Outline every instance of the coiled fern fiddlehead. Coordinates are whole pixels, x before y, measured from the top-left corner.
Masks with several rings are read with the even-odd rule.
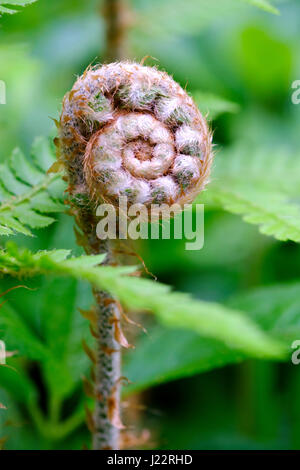
[[[129,204],[140,203],[150,208],[151,204],[170,204],[177,203],[181,206],[193,200],[204,187],[208,179],[212,159],[211,136],[207,123],[187,93],[165,73],[153,68],[129,62],[119,62],[88,69],[75,83],[71,91],[65,96],[59,127],[59,158],[65,167],[69,186],[71,208],[83,233],[82,243],[88,253],[107,253],[106,263],[112,263],[113,256],[109,241],[99,240],[96,235],[95,207],[104,201],[118,207],[120,196],[126,196]],[[120,312],[116,302],[105,292],[95,292],[98,316],[98,347],[96,365],[96,380],[95,393],[97,401],[94,417],[94,449],[119,448],[119,422],[112,416],[119,416],[120,346],[116,340],[116,330],[120,321]]]

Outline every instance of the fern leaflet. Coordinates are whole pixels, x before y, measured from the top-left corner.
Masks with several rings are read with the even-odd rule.
[[[37,138],[34,142],[32,149],[32,155],[30,160],[26,158],[19,148],[15,149],[12,153],[8,161],[0,165],[0,235],[11,235],[17,232],[27,235],[32,235],[30,228],[38,228],[45,227],[54,222],[54,219],[45,214],[64,211],[64,206],[62,200],[62,196],[64,188],[64,184],[59,174],[46,174],[46,172],[55,161],[55,157],[48,140],[41,138]]]
[[[300,242],[300,221],[299,188],[300,160],[289,154],[283,149],[263,149],[259,151],[247,150],[243,146],[223,152],[219,157],[212,180],[207,192],[199,201],[215,205],[235,214],[241,214],[246,222],[259,225],[260,231],[267,235],[271,235],[282,241],[289,240]]]
[[[129,275],[134,273],[135,267],[116,267],[98,266],[103,260],[103,255],[87,256],[82,256],[78,258],[68,258],[69,252],[65,250],[43,251],[34,254],[26,249],[20,249],[13,243],[9,241],[5,250],[0,250],[0,270],[3,274],[33,276],[39,274],[51,274],[71,277],[87,281],[99,288],[110,292],[126,306],[131,309],[138,310],[149,310],[156,314],[158,319],[167,326],[171,327],[191,330],[203,335],[217,339],[230,345],[238,350],[256,357],[273,358],[285,356],[285,345],[270,337],[240,311],[228,308],[220,304],[194,300],[187,294],[171,292],[170,287],[147,279],[141,279]]]
[[[4,13],[7,14],[14,14],[19,12],[18,6],[19,7],[24,7],[31,4],[36,2],[38,0],[0,0],[0,18]]]

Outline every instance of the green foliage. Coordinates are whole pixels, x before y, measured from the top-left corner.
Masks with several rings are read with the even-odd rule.
[[[168,72],[195,97],[200,108],[212,121],[216,156],[211,182],[198,202],[205,202],[205,245],[199,252],[185,251],[184,240],[144,240],[136,243],[132,251],[138,251],[147,266],[161,281],[174,287],[175,292],[165,285],[131,276],[132,268],[105,268],[97,265],[102,258],[80,258],[81,248],[75,245],[72,219],[61,214],[64,187],[59,175],[44,175],[55,158],[46,143],[24,157],[17,151],[7,159],[15,145],[26,150],[36,135],[52,135],[50,116],[57,116],[61,99],[74,80],[96,56],[103,62],[105,19],[94,13],[99,1],[69,0],[37,3],[31,8],[17,7],[26,2],[0,1],[0,10],[22,11],[21,15],[5,15],[1,18],[0,77],[6,84],[7,104],[0,107],[1,196],[6,224],[1,224],[3,234],[35,233],[35,237],[14,236],[19,248],[12,245],[1,251],[2,275],[0,292],[22,283],[35,290],[17,289],[4,296],[0,312],[0,338],[15,356],[7,358],[8,367],[0,366],[0,400],[8,409],[0,409],[0,448],[3,436],[9,436],[5,449],[79,449],[91,440],[84,424],[84,394],[81,377],[89,377],[90,363],[82,348],[82,338],[93,347],[88,322],[77,309],[88,310],[93,301],[89,283],[111,290],[129,310],[152,310],[156,315],[139,315],[136,320],[148,329],[146,335],[123,322],[124,335],[137,347],[124,352],[124,374],[134,383],[123,388],[124,396],[146,389],[144,396],[133,400],[146,406],[143,414],[139,403],[134,412],[142,428],[153,429],[152,435],[159,448],[215,449],[300,449],[299,369],[280,360],[290,356],[292,341],[300,338],[299,315],[300,244],[280,240],[299,241],[299,106],[291,106],[291,82],[298,77],[300,3],[292,0],[281,2],[258,0],[131,0],[134,18],[129,31],[129,50],[138,61],[148,54],[158,59],[146,61]],[[52,219],[53,212],[57,221],[43,230],[34,231],[37,221]],[[281,17],[264,13],[277,13],[274,3],[280,6]],[[257,228],[274,236],[262,237]],[[21,214],[18,206],[25,203],[27,207]],[[45,187],[30,197],[44,181]],[[130,425],[125,408],[123,420]],[[78,258],[69,258],[70,249]],[[278,358],[279,362],[258,359]]]
[[[15,149],[6,163],[2,164],[0,170],[0,235],[10,235],[17,232],[27,235],[32,235],[29,228],[39,228],[46,227],[54,222],[54,218],[44,215],[48,213],[60,212],[65,208],[62,202],[63,184],[60,175],[54,174],[44,174],[55,161],[49,142],[41,138],[37,138],[34,143],[32,149],[32,156],[30,160],[25,157],[19,148]]]
[[[0,323],[6,344],[13,348],[17,348],[17,355],[22,359],[36,361],[40,364],[44,379],[51,397],[51,402],[57,403],[61,403],[62,399],[70,393],[78,383],[79,378],[77,374],[77,370],[72,372],[72,368],[68,362],[72,356],[74,358],[70,353],[67,358],[61,355],[61,351],[57,351],[51,347],[53,343],[44,340],[37,335],[32,329],[10,305],[6,303],[3,307],[1,314]],[[18,359],[13,362],[15,368],[8,370],[4,367],[0,367],[0,376],[1,384],[13,395],[15,400],[23,406],[27,406],[34,422],[43,436],[45,436],[49,439],[61,439],[64,435],[61,428],[66,425],[63,421],[60,426],[53,426],[51,422],[46,422],[39,409],[38,404],[38,392],[35,385],[20,365],[23,363]],[[64,339],[66,343],[65,351],[68,351],[68,333],[72,333],[64,330]],[[79,424],[83,419],[83,411],[81,406],[79,412],[80,417]],[[77,417],[74,426],[78,426]],[[18,384],[16,392],[15,390],[16,382]],[[79,370],[82,371],[81,366]]]
[[[50,132],[48,126],[46,133],[44,129],[40,129],[39,124],[42,120],[41,116],[32,104],[35,101],[41,101],[41,96],[39,93],[39,85],[41,73],[41,69],[38,59],[32,56],[28,44],[20,44],[13,41],[6,41],[3,39],[0,46],[0,79],[4,81],[6,85],[6,105],[0,107],[0,138],[1,142],[0,155],[0,163],[6,160],[14,147],[19,146],[24,149],[27,143],[24,139],[22,130],[25,122],[35,130],[29,137],[28,142],[32,142],[37,135],[46,135]],[[5,27],[5,22],[23,17],[23,15],[17,15],[11,18],[7,16],[1,22],[1,28]]]
[[[242,215],[245,221],[257,225],[262,233],[273,236],[280,240],[290,240],[300,242],[300,209],[298,201],[299,193],[299,159],[289,153],[284,149],[263,148],[250,152],[245,145],[241,145],[229,150],[218,156],[215,171],[212,177],[213,181],[204,197],[204,201],[221,207],[230,212]]]
[[[38,0],[0,0],[0,18],[3,13],[10,14],[14,14],[18,12],[19,11],[18,7],[24,7],[33,3],[37,1]]]
[[[115,295],[126,307],[137,310],[149,310],[154,312],[162,323],[177,328],[190,329],[198,333],[212,337],[231,344],[231,346],[256,357],[284,357],[285,349],[283,345],[267,336],[254,324],[239,311],[232,310],[217,303],[196,301],[186,294],[172,293],[168,286],[144,279],[138,279],[125,275],[133,272],[135,268],[129,267],[98,267],[97,265],[103,261],[103,255],[87,256],[66,259],[69,253],[65,250],[43,251],[33,254],[28,250],[19,250],[15,244],[8,243],[6,250],[0,251],[0,269],[4,274],[32,276],[38,274],[53,274],[67,276],[88,281],[99,288],[107,290]]]
[[[243,295],[239,294],[230,299],[229,305],[233,308],[237,308],[245,310],[250,314],[252,319],[260,324],[264,330],[268,330],[277,337],[283,339],[288,343],[291,344],[295,338],[300,338],[300,320],[299,316],[300,302],[300,285],[298,281],[291,283],[285,283],[254,289],[249,292],[243,293]]]
[[[218,341],[206,338],[191,331],[181,331],[179,340],[179,330],[156,327],[149,332],[146,336],[141,339],[137,345],[138,355],[133,352],[129,352],[124,372],[132,382],[124,391],[125,394],[134,393],[159,384],[204,372],[233,363],[240,361],[246,357],[231,349]],[[160,351],[160,356],[155,352]]]
[[[193,97],[196,103],[200,110],[204,115],[208,115],[208,119],[215,119],[224,113],[237,113],[240,108],[238,104],[211,93],[206,93],[199,91],[194,93]]]
[[[189,34],[197,33],[200,29],[208,26],[216,20],[216,11],[218,11],[218,15],[222,15],[229,18],[229,16],[238,12],[249,4],[257,7],[265,11],[278,14],[278,10],[267,0],[191,0],[187,3],[180,0],[165,0],[163,1],[155,0],[149,3],[136,0],[137,7],[141,6],[141,11],[143,15],[143,21],[138,27],[139,33],[146,34],[153,31],[157,34],[180,33],[184,33],[188,30]],[[157,16],[158,6],[160,14]]]
[[[275,7],[267,0],[239,0],[245,2],[262,9],[270,13],[277,14],[279,14],[279,10]]]
[[[154,328],[146,336],[142,338],[137,346],[140,354],[129,353],[128,360],[124,371],[134,384],[125,389],[125,393],[132,393],[172,380],[201,373],[230,364],[240,362],[250,356],[238,353],[231,348],[215,340],[209,339],[188,331],[182,331],[178,342],[178,330],[163,328]],[[227,303],[230,307],[247,312],[251,319],[263,329],[284,342],[289,346],[295,338],[300,336],[300,323],[299,319],[300,299],[300,283],[292,283],[257,289],[232,297]],[[162,351],[159,357],[154,353],[158,350]]]
[[[238,60],[239,73],[246,84],[254,99],[259,99],[263,102],[277,102],[281,99],[285,99],[286,93],[294,79],[293,76],[293,55],[287,40],[281,37],[276,36],[273,31],[260,28],[259,25],[252,24],[242,30],[236,44],[233,54],[234,60]]]

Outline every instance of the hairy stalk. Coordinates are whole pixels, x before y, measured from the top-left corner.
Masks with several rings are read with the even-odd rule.
[[[122,60],[128,58],[128,53],[127,32],[130,25],[130,10],[126,0],[105,0],[104,3],[103,13],[105,18],[106,28],[106,50],[104,56],[104,60],[108,62],[118,60]]]
[[[95,334],[96,343],[95,381],[94,388],[96,400],[95,409],[93,419],[93,450],[119,449],[120,431],[120,388],[121,366],[121,346],[116,340],[116,330],[121,319],[121,314],[118,305],[108,292],[98,290],[94,289],[93,292],[96,303],[95,314],[96,312],[97,324]],[[110,265],[115,263],[110,240],[100,240],[96,235],[96,221],[93,212],[88,210],[82,210],[79,215],[78,220],[78,224],[83,231],[85,240],[84,243],[85,251],[89,254],[105,254],[106,258],[103,264]]]
[[[97,331],[98,337],[95,382],[96,400],[96,407],[94,417],[95,432],[93,438],[93,448],[96,450],[107,449],[111,449],[115,450],[119,449],[119,428],[114,421],[115,417],[118,417],[120,412],[120,386],[119,382],[120,378],[121,361],[120,346],[115,339],[114,333],[116,322],[120,322],[120,313],[116,303],[111,302],[111,297],[107,292],[99,291],[94,291],[97,302]]]
[[[119,450],[120,431],[114,420],[120,416],[120,393],[121,357],[120,347],[115,338],[115,329],[120,319],[120,312],[118,306],[107,292],[94,290],[94,295],[96,302],[97,328],[97,348],[95,370],[95,387],[96,403],[94,417],[93,450],[110,449]],[[121,60],[127,57],[128,50],[127,45],[127,31],[129,24],[129,8],[125,0],[105,0],[103,13],[106,21],[106,50],[104,57],[106,61]],[[102,241],[95,239],[96,231],[93,223],[94,230],[87,235],[88,245],[93,253],[106,253],[105,264],[113,264],[113,256],[111,248],[111,244],[108,240]]]
[[[180,210],[203,190],[208,181],[212,158],[211,134],[206,121],[185,91],[165,73],[153,68],[130,62],[122,62],[89,68],[78,78],[70,92],[65,95],[59,124],[58,157],[65,169],[72,211],[84,236],[80,242],[89,254],[107,253],[106,264],[113,264],[112,249],[100,230],[97,238],[95,208],[104,202],[117,211],[119,204],[126,198],[128,210],[138,203],[146,221],[153,204],[162,211],[166,207]],[[97,405],[92,425],[95,449],[118,449],[119,428],[123,428],[119,417],[120,347],[116,340],[128,347],[119,330],[120,314],[117,304],[108,293],[96,291],[95,295],[97,306],[97,330],[94,334],[98,342],[96,362],[96,389]],[[118,56],[119,52],[113,52],[114,56]]]

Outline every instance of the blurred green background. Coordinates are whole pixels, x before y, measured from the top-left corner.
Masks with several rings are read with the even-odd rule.
[[[147,62],[167,71],[196,98],[199,105],[211,117],[216,149],[214,180],[224,161],[238,161],[237,177],[247,181],[253,192],[265,181],[273,190],[290,185],[289,176],[298,191],[291,199],[300,201],[299,172],[285,172],[285,166],[272,178],[273,158],[299,160],[300,106],[291,104],[292,82],[300,78],[300,1],[276,1],[280,15],[271,14],[239,0],[132,0],[129,5],[128,57],[139,61],[146,55],[153,56]],[[136,345],[136,349],[125,353],[125,373],[141,392],[128,398],[127,421],[139,431],[149,430],[151,436],[137,446],[166,449],[300,449],[300,369],[291,364],[227,358],[222,346],[186,331],[164,329],[151,317],[141,315],[138,319],[148,330],[147,336],[128,326],[126,332]],[[27,355],[10,359],[9,364],[18,369],[18,376],[8,369],[0,373],[0,402],[6,404],[7,410],[0,410],[0,437],[7,437],[5,449],[80,449],[89,443],[89,433],[84,423],[82,377],[88,373],[89,364],[81,349],[81,338],[91,342],[87,321],[80,316],[78,308],[88,308],[92,300],[89,287],[77,281],[39,278],[25,284],[38,289],[34,292],[19,290],[9,294],[9,305],[24,320],[32,332],[52,347],[58,362],[64,360],[71,376],[70,387],[56,394],[55,374]],[[63,95],[90,63],[102,60],[105,48],[105,23],[99,0],[40,0],[13,16],[5,15],[0,20],[0,79],[5,81],[7,89],[7,104],[0,107],[0,160],[4,161],[17,145],[28,154],[34,138],[40,135],[55,136],[55,127],[51,118],[58,118]],[[293,339],[300,339],[300,289],[296,280],[300,278],[300,248],[294,241],[282,242],[260,233],[257,227],[210,203],[205,210],[205,247],[200,251],[186,251],[182,240],[143,241],[134,246],[150,270],[161,281],[201,299],[221,302],[248,311],[253,317],[276,318],[274,329]],[[32,240],[18,235],[17,242],[32,249],[68,248],[80,254],[73,233],[73,220],[62,214],[50,228],[38,231]],[[252,161],[262,162],[254,178],[248,167]],[[16,283],[10,280],[2,280],[1,291]],[[9,349],[19,347],[7,333]],[[213,367],[208,359],[212,347],[216,358]]]

